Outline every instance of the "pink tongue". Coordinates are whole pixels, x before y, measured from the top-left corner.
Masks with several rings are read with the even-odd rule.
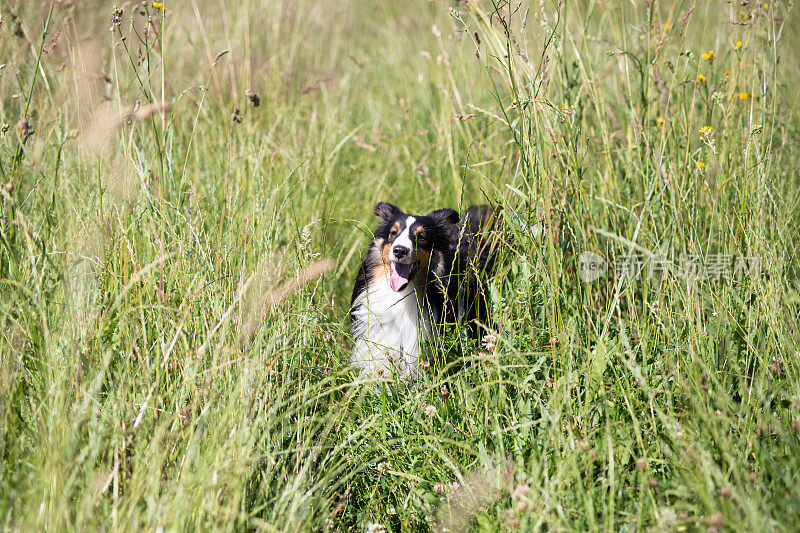
[[[404,288],[409,282],[409,277],[411,269],[411,265],[402,264],[394,262],[390,262],[390,271],[389,280],[390,286],[393,291],[398,292]]]

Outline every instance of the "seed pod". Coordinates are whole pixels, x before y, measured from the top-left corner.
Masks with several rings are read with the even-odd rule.
[[[246,89],[245,94],[246,98],[251,102],[254,107],[258,107],[260,104],[260,99],[257,93],[250,89]]]

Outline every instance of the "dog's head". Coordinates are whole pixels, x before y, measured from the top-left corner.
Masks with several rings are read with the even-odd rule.
[[[392,290],[397,292],[401,291],[420,273],[427,275],[432,253],[445,251],[452,247],[453,225],[458,223],[459,217],[457,212],[449,208],[437,209],[425,215],[409,215],[393,204],[380,202],[374,207],[374,213],[382,219],[374,235],[381,248],[381,256],[389,271],[389,283]]]

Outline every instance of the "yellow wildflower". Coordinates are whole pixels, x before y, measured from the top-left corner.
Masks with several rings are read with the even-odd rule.
[[[702,134],[707,134],[711,132],[713,128],[713,127],[709,125],[705,125],[705,126],[700,127],[698,131]]]
[[[726,78],[730,76],[730,71],[728,70],[727,69],[724,73],[724,77],[726,77]]]
[[[737,41],[735,44],[736,49],[741,49],[741,48],[743,45],[742,41]]]
[[[709,50],[707,53],[703,53],[702,56],[703,59],[710,61],[714,59],[715,57],[714,51],[713,50]]]
[[[698,74],[698,75],[696,79],[696,83],[701,84],[699,83],[704,83],[706,80],[705,76],[702,73]]]
[[[697,163],[698,168],[702,169],[706,167],[705,163],[701,161]]]
[[[663,29],[666,31],[668,31],[672,28],[672,24],[668,23],[666,23],[663,25]]]
[[[748,98],[754,98],[756,95],[753,93],[744,92],[740,92],[737,96],[739,100],[745,100]]]
[[[663,116],[659,116],[656,120],[656,126],[660,128],[661,127],[665,124],[665,120]]]
[[[166,7],[164,6],[164,2],[153,2],[152,5],[153,8],[163,10],[161,11],[166,11]]]

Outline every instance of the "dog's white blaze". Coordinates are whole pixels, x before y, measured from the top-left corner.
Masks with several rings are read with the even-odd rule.
[[[397,245],[404,246],[409,249],[409,254],[406,260],[411,261],[415,256],[415,248],[410,236],[410,227],[416,220],[416,218],[408,215],[405,228],[396,238],[393,243],[392,249],[390,253],[390,260],[396,260],[393,249]]]
[[[403,291],[395,292],[389,287],[388,278],[383,278],[369,285],[354,301],[354,320],[352,332],[355,342],[352,354],[353,362],[366,373],[388,377],[395,375],[402,379],[413,378],[418,372],[418,362],[420,355],[419,342],[433,338],[438,331],[433,326],[435,314],[424,299],[420,301],[415,290],[413,280]]]

